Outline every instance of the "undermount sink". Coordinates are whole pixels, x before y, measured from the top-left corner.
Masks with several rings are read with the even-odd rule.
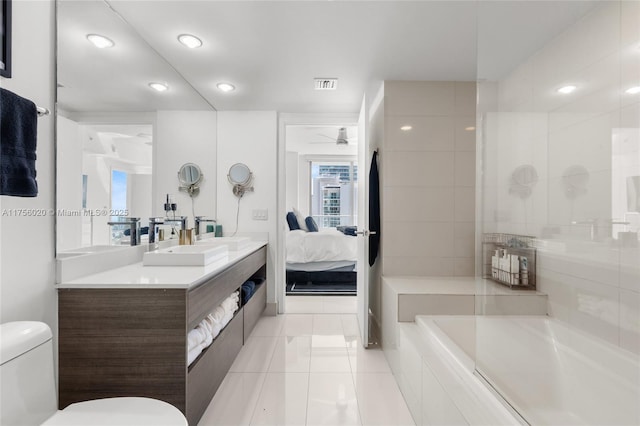
[[[211,238],[197,241],[196,244],[199,246],[217,246],[226,245],[230,251],[236,251],[241,250],[245,248],[251,243],[251,239],[248,237],[219,237],[215,238]]]
[[[209,246],[197,245],[181,245],[168,248],[145,253],[143,257],[143,266],[204,266],[221,259],[227,256],[229,251],[226,245]]]

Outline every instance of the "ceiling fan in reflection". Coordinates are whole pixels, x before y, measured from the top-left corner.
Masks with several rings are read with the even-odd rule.
[[[346,145],[353,144],[357,143],[357,138],[350,138],[347,131],[346,127],[342,127],[338,129],[337,136],[331,136],[324,134],[318,134],[318,136],[323,136],[331,141],[312,141],[309,143],[316,144],[323,144],[334,143],[337,145]]]

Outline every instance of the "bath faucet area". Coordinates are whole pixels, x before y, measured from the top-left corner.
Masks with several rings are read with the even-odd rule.
[[[197,240],[200,235],[200,225],[202,222],[209,223],[213,223],[214,225],[214,233],[215,231],[215,226],[217,226],[217,220],[215,219],[211,219],[207,218],[204,216],[196,216],[194,217],[195,227],[195,232],[196,238]]]
[[[182,216],[174,218],[165,217],[167,218],[157,217],[149,217],[149,245],[156,242],[155,234],[156,236],[156,228],[160,225],[174,223],[180,224],[180,230],[185,231],[187,228],[187,222],[188,218],[185,216]]]

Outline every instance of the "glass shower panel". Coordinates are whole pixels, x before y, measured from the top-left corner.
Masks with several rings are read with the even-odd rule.
[[[478,241],[486,234],[509,234],[532,237],[537,259],[535,270],[537,291],[546,298],[547,316],[532,316],[525,298],[515,299],[509,309],[489,305],[488,297],[477,304],[475,370],[530,424],[631,424],[640,418],[637,405],[640,374],[637,361],[640,350],[640,214],[638,209],[640,170],[640,93],[640,42],[640,2],[518,2],[478,2],[478,213],[477,217]],[[503,286],[504,292],[527,292]]]

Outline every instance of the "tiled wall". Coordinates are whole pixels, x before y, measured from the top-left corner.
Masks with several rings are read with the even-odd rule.
[[[383,275],[458,276],[474,276],[475,196],[475,123],[476,83],[469,82],[385,81],[384,90],[384,140],[381,152],[382,169]],[[402,126],[412,126],[411,130],[403,131]]]
[[[628,88],[640,85],[640,2],[603,2],[499,81],[480,83],[478,117],[483,126],[481,161],[482,221],[478,228],[485,232],[502,232],[534,235],[542,241],[538,269],[538,288],[549,294],[549,314],[574,326],[636,353],[640,353],[640,253],[637,234],[628,234],[634,241],[623,243],[619,237],[619,231],[640,231],[640,213],[627,211],[625,176],[640,175],[640,94],[625,93]],[[529,181],[530,195],[520,197],[514,171],[522,165],[531,165],[538,177]],[[561,94],[556,89],[573,84],[578,88],[571,94]],[[612,222],[631,222],[626,227]],[[483,34],[479,33],[479,47],[483,42]]]

